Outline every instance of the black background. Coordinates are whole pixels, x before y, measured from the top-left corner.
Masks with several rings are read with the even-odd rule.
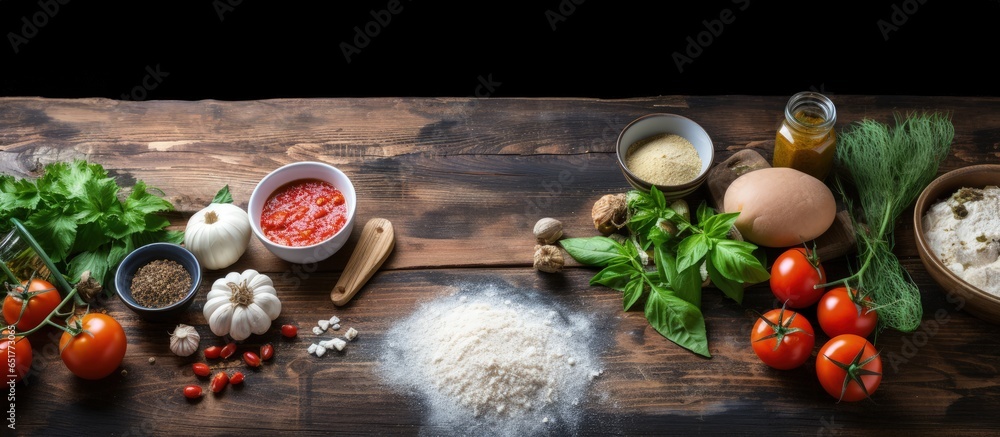
[[[0,0],[0,31],[6,36],[0,47],[0,96],[95,97],[138,99],[231,100],[295,97],[466,96],[619,98],[679,94],[700,95],[739,94],[788,95],[808,89],[840,94],[948,95],[1000,96],[996,65],[1000,0],[916,0],[852,2],[772,2],[741,0],[690,2],[638,2],[595,0],[540,0],[527,5],[490,2],[441,3],[422,0],[398,0],[401,10],[382,26],[372,16],[387,8],[389,0],[358,2],[260,2],[233,0],[110,3],[75,0]],[[375,34],[363,45],[355,44],[356,28]],[[344,43],[359,48],[348,63],[341,48]],[[680,70],[675,59],[678,54],[690,57]],[[145,76],[158,69],[159,79]],[[691,41],[702,41],[698,48],[690,47]],[[720,20],[728,12],[729,24]]]

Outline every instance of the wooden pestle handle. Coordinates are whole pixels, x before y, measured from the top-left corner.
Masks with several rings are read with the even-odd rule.
[[[349,302],[352,298],[369,279],[388,257],[394,246],[394,230],[392,224],[388,220],[380,218],[373,218],[366,223],[358,243],[338,281],[331,293],[331,299],[336,306],[342,306]]]

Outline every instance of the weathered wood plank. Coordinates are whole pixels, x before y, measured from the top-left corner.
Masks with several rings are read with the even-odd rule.
[[[256,268],[275,277],[285,308],[275,324],[297,323],[304,328],[299,339],[287,342],[275,332],[251,339],[246,348],[270,341],[279,348],[276,360],[249,374],[245,387],[189,405],[179,394],[187,382],[206,384],[188,373],[193,358],[177,358],[167,351],[167,333],[174,324],[141,322],[114,300],[98,305],[123,322],[130,339],[124,374],[93,383],[74,378],[59,361],[50,331],[35,335],[35,374],[17,390],[18,428],[30,434],[65,434],[84,428],[107,434],[240,434],[250,428],[296,434],[446,434],[449,429],[428,427],[421,400],[388,389],[374,372],[387,330],[425,300],[453,292],[463,284],[501,283],[547,295],[565,307],[590,314],[606,336],[597,346],[606,371],[595,381],[583,410],[582,435],[769,431],[783,434],[900,432],[926,434],[959,429],[966,435],[990,434],[1000,423],[993,411],[1000,407],[1000,380],[994,360],[1000,353],[1000,327],[986,324],[960,310],[961,302],[950,301],[924,271],[915,253],[910,217],[905,214],[896,227],[895,251],[922,291],[926,325],[913,334],[886,333],[878,339],[888,369],[875,403],[838,404],[821,391],[810,366],[788,372],[773,371],[757,361],[747,344],[754,313],[775,306],[765,284],[749,288],[743,306],[707,290],[703,304],[713,359],[700,359],[652,331],[641,312],[622,313],[620,293],[587,284],[595,271],[570,262],[563,274],[547,275],[531,269],[532,224],[545,215],[563,220],[568,237],[595,235],[588,211],[599,196],[629,188],[615,165],[613,145],[621,126],[650,112],[674,112],[701,122],[716,143],[716,162],[748,147],[768,158],[786,97],[767,96],[668,96],[640,99],[295,99],[239,102],[201,101],[118,102],[100,99],[60,100],[29,98],[0,98],[0,172],[24,176],[33,174],[39,164],[81,157],[101,163],[127,186],[139,179],[162,189],[178,209],[169,217],[178,228],[226,183],[243,207],[255,183],[274,167],[300,160],[322,160],[342,168],[357,182],[360,223],[375,216],[391,219],[397,231],[396,249],[380,271],[346,308],[334,308],[328,296],[361,229],[343,252],[317,265],[293,265],[279,261],[254,240],[248,254],[229,270]],[[954,151],[939,172],[967,165],[1000,162],[1000,99],[890,96],[833,96],[841,125],[869,116],[891,122],[892,112],[931,109],[952,112],[956,128]],[[318,359],[306,354],[312,324],[335,313],[363,333],[343,354]],[[203,295],[184,321],[203,333],[202,348],[215,342],[200,313]],[[847,274],[850,256],[826,264],[831,277]],[[213,279],[226,272],[207,272],[203,293]],[[704,189],[690,200],[707,198]]]

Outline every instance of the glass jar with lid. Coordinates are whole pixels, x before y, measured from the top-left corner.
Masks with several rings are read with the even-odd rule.
[[[778,128],[773,154],[772,165],[776,167],[790,167],[811,175],[823,181],[832,170],[836,143],[836,134],[834,128],[836,121],[836,110],[832,101],[823,94],[814,92],[801,92],[794,95],[788,100],[784,112],[784,120]]]

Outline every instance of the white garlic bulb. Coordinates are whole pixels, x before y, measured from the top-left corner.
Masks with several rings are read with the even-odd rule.
[[[199,349],[200,336],[194,327],[180,323],[170,335],[170,348],[172,352],[179,356],[189,356]]]

